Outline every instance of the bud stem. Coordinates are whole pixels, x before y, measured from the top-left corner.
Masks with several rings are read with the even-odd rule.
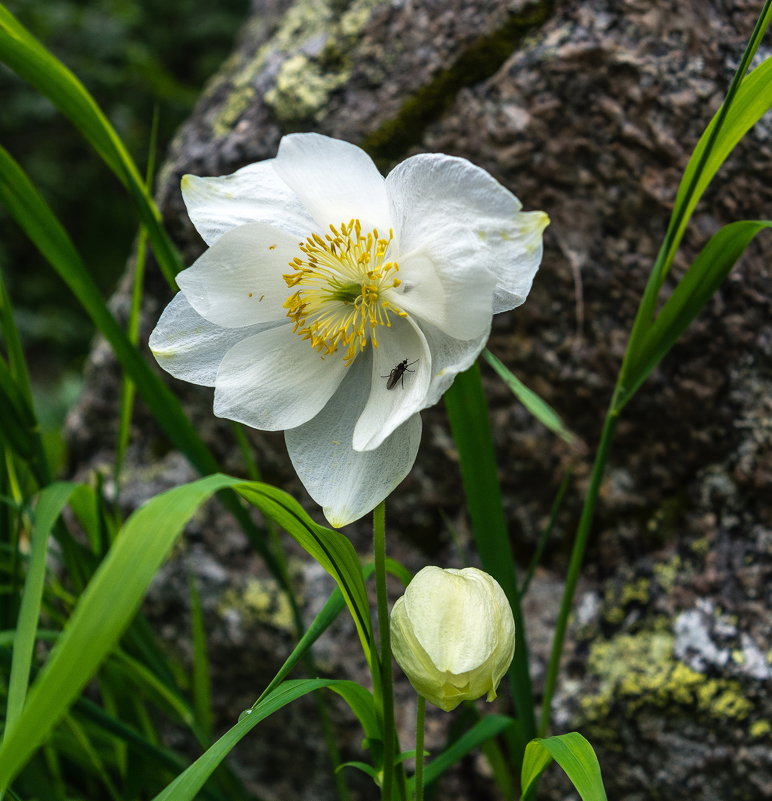
[[[382,796],[383,801],[392,801],[392,791],[394,771],[394,744],[395,740],[392,663],[388,601],[386,587],[385,520],[385,500],[373,510],[373,542],[380,649],[381,685],[381,706],[383,725],[383,767]]]
[[[424,748],[425,715],[426,699],[419,693],[417,702],[416,723],[416,741],[415,774],[414,778],[415,784],[415,801],[423,801]]]

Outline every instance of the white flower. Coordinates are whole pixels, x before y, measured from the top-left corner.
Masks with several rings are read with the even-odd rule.
[[[183,177],[182,190],[190,218],[210,248],[177,278],[181,291],[164,311],[149,341],[159,365],[179,379],[214,387],[214,413],[262,430],[285,430],[286,446],[299,477],[333,526],[341,526],[369,512],[406,476],[414,461],[421,436],[420,410],[436,403],[458,372],[470,367],[488,339],[492,315],[523,303],[542,255],[542,232],[549,220],[543,212],[522,213],[520,201],[487,173],[462,159],[438,154],[411,156],[383,179],[369,157],[355,145],[316,134],[295,134],[283,137],[276,158],[246,166],[231,175],[215,178]]]
[[[453,710],[462,700],[474,700],[486,694],[488,702],[496,698],[496,690],[514,655],[515,641],[515,623],[509,603],[499,584],[488,574],[475,568],[449,569],[429,566],[422,569],[409,584],[404,595],[395,602],[391,615],[392,646],[394,657],[418,693],[446,711]]]

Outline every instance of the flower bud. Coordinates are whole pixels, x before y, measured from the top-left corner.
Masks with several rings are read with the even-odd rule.
[[[475,568],[448,569],[428,565],[414,577],[403,596],[395,602],[391,615],[392,650],[396,660],[409,679],[416,692],[446,711],[453,710],[462,700],[472,700],[486,694],[488,702],[496,698],[496,688],[513,658],[515,645],[515,624],[509,603],[499,584],[488,574]]]

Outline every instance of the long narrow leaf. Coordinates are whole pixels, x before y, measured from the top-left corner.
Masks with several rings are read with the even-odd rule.
[[[646,333],[627,369],[627,380],[620,393],[618,408],[622,407],[635,393],[652,371],[678,340],[681,335],[718,289],[751,241],[763,230],[772,227],[772,221],[739,221],[723,227],[709,240],[679,283]]]
[[[684,210],[676,243],[686,226],[693,210],[718,170],[735,147],[744,136],[772,107],[772,57],[769,57],[742,80],[735,96],[701,170],[697,171],[712,134],[718,122],[721,110],[717,112],[700,138],[685,170],[674,204],[674,213],[683,204]],[[686,189],[695,177],[694,189],[692,195],[687,195]],[[772,7],[766,17],[772,16]]]
[[[461,736],[448,748],[427,764],[424,774],[424,783],[427,785],[438,779],[443,773],[464,756],[493,738],[513,725],[515,720],[504,715],[490,714],[480,720],[468,731]],[[408,781],[411,790],[415,782],[412,777]]]
[[[46,96],[72,121],[131,194],[143,224],[146,228],[158,262],[170,286],[175,287],[174,277],[181,267],[175,250],[161,224],[161,217],[131,157],[118,136],[94,100],[74,74],[25,29],[6,7],[0,4],[0,59],[21,77]]]
[[[559,415],[541,398],[532,390],[526,386],[494,355],[486,349],[483,353],[485,359],[510,389],[520,402],[537,420],[567,443],[572,444],[576,442],[577,438],[565,425]]]
[[[552,760],[556,761],[565,772],[583,801],[607,801],[605,790],[598,760],[590,743],[580,733],[572,732],[543,739],[532,740],[527,746],[521,772],[522,801],[530,801],[534,798],[538,778]]]
[[[218,490],[236,482],[232,479],[217,474],[174,489],[155,497],[131,516],[108,554],[82,595],[60,638],[32,687],[21,715],[0,748],[0,792],[2,792],[70,706],[104,658],[115,645],[136,611],[149,584],[185,524],[201,503]]]
[[[295,500],[285,493],[269,485],[256,482],[246,482],[237,490],[240,494],[283,528],[330,574],[339,586],[356,626],[365,656],[372,665],[373,654],[373,635],[367,594],[358,557],[348,538],[339,532],[317,525]]]
[[[533,698],[528,663],[527,642],[513,557],[503,507],[487,407],[480,377],[479,369],[476,365],[458,376],[445,396],[445,403],[455,444],[459,455],[463,482],[476,545],[484,569],[492,575],[502,587],[512,607],[517,632],[516,651],[509,674],[518,714],[517,728],[519,736],[518,750],[524,749],[526,743],[535,733]]]
[[[129,518],[83,593],[48,661],[38,675],[21,715],[0,749],[0,792],[4,790],[73,702],[106,655],[112,650],[128,625],[152,579],[185,524],[199,506],[213,494],[226,488],[239,490],[308,549],[316,554],[337,581],[366,643],[373,643],[363,576],[353,547],[341,533],[317,526],[295,501],[284,493],[269,486],[215,474],[154,497]],[[351,690],[355,697],[351,704],[355,712],[362,713],[364,701],[362,694]],[[371,729],[374,725],[374,713],[362,722]]]
[[[666,233],[650,275],[634,322],[621,372],[621,384],[627,383],[627,364],[638,357],[637,350],[653,319],[659,293],[695,207],[714,175],[743,136],[772,107],[772,57],[768,59],[747,76],[746,71],[772,18],[772,0],[767,0],[722,105],[709,123],[697,144],[687,165],[678,190]]]
[[[79,300],[99,330],[109,342],[122,366],[131,375],[144,399],[158,421],[172,441],[202,473],[216,472],[217,465],[193,426],[189,423],[176,398],[146,364],[112,315],[65,231],[23,171],[6,150],[0,147],[0,200]]]
[[[336,587],[320,611],[316,616],[299,641],[261,695],[258,701],[260,701],[276,689],[286,678],[295,666],[303,657],[313,644],[338,616],[345,606],[344,599],[339,587]]]
[[[326,687],[341,691],[347,684],[362,690],[360,686],[344,680],[307,679],[288,681],[278,687],[250,710],[185,771],[152,800],[155,801],[192,801],[214,771],[241,739],[267,717],[293,701],[315,690]]]
[[[40,612],[45,574],[45,568],[49,535],[52,527],[77,485],[68,483],[56,483],[44,489],[41,493],[35,512],[35,520],[32,533],[29,563],[14,641],[12,665],[8,691],[8,702],[6,714],[6,734],[12,730],[21,713],[26,697],[30,671]]]
[[[37,418],[22,389],[4,360],[0,356],[0,442],[4,441],[17,456],[27,462],[39,486],[47,483],[50,473]]]

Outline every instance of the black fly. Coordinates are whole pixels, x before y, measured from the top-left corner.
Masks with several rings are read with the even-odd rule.
[[[409,367],[418,362],[418,359],[409,363],[407,359],[404,359],[395,366],[390,372],[388,376],[380,376],[383,378],[387,378],[386,389],[390,390],[394,388],[399,381],[404,389],[404,376],[405,372],[415,372],[414,370],[410,370]]]

